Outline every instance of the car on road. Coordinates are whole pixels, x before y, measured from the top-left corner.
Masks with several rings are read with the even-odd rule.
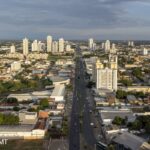
[[[90,113],[92,113],[92,110],[89,110]]]
[[[94,123],[92,122],[89,124],[92,126],[94,126]]]
[[[106,125],[103,123],[100,125],[103,127]]]

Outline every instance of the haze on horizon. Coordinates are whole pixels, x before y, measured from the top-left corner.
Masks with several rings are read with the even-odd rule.
[[[67,39],[86,39],[92,37],[98,39],[111,39],[124,40],[128,39],[139,40],[150,40],[150,16],[149,18],[150,10],[150,0],[24,0],[26,1],[18,0],[6,0],[0,2],[0,39],[17,39],[22,38],[26,36],[30,38],[44,38],[49,34],[53,35],[55,38],[62,37],[62,36]]]

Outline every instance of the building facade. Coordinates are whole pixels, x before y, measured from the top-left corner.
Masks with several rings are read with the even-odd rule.
[[[26,55],[24,56],[28,55],[29,51],[29,43],[27,38],[26,38],[24,39],[23,40],[23,55]]]
[[[47,36],[47,52],[52,52],[52,36]]]
[[[109,66],[105,67],[104,68],[104,64],[101,63],[99,59],[96,63],[96,69],[94,78],[96,79],[96,88],[99,89],[106,89],[114,91],[117,91],[117,56],[110,56],[109,59],[109,61],[107,65]]]

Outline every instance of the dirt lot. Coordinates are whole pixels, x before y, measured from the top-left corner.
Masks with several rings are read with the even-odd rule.
[[[46,141],[42,140],[8,140],[7,144],[5,145],[1,145],[0,143],[0,150],[45,150],[46,144],[47,144]]]

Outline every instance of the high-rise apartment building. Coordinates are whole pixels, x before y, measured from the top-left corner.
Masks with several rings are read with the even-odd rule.
[[[15,46],[13,44],[10,48],[10,53],[15,53],[16,51]]]
[[[29,43],[27,38],[23,39],[23,53],[25,56],[28,55],[29,51]]]
[[[144,48],[143,49],[142,53],[143,51],[143,55],[148,55],[148,49]]]
[[[65,39],[61,38],[59,40],[59,52],[62,53],[64,52],[64,47],[65,49],[64,44],[64,40]]]
[[[45,43],[42,43],[40,40],[38,43],[38,52],[46,50],[45,49]]]
[[[100,62],[100,60],[97,61],[96,64],[95,76],[96,82],[96,88],[99,89],[107,89],[113,91],[117,91],[117,56],[111,56],[109,57],[109,61],[106,68],[105,66],[104,68],[104,64]]]
[[[111,44],[109,40],[108,39],[105,43],[105,52],[109,52],[111,48]]]
[[[32,52],[37,51],[38,51],[38,41],[36,40],[34,40],[31,47],[32,47]]]
[[[52,36],[47,36],[47,52],[52,52]]]
[[[105,47],[105,43],[102,43],[101,46],[102,49],[106,48]]]
[[[52,52],[54,53],[58,53],[58,42],[56,41],[54,41],[52,47],[53,51]]]
[[[93,48],[93,46],[94,40],[91,38],[90,38],[88,44],[90,50],[94,49]]]
[[[91,37],[88,41],[88,44],[89,50],[95,50],[96,48],[96,44],[92,38]]]
[[[128,41],[128,46],[133,47],[134,47],[134,42],[132,41]]]

